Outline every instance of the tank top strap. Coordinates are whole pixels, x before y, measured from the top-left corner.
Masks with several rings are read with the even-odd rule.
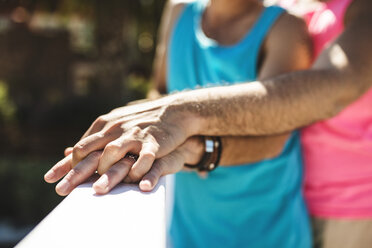
[[[236,44],[232,46],[227,46],[226,48],[233,48],[243,47],[248,45],[251,46],[253,42],[259,48],[264,39],[271,28],[276,21],[285,10],[283,8],[274,5],[274,6],[265,7],[261,14],[252,27],[248,33]],[[194,7],[194,18],[195,32],[200,41],[203,45],[208,46],[218,47],[217,42],[211,39],[207,38],[201,29],[201,18],[208,4],[208,0],[201,0],[193,3]]]
[[[284,9],[278,6],[269,6],[264,9],[261,15],[254,25],[253,27],[246,38],[247,39],[249,39],[259,46],[257,48],[258,50],[261,45],[274,24],[277,20],[285,11]]]
[[[264,41],[272,27],[277,20],[285,11],[283,8],[276,6],[269,6],[264,9],[261,15],[254,25],[253,27],[244,40],[243,43],[250,52],[253,65],[250,69],[252,74],[254,74],[257,78],[259,69],[258,67],[258,63],[260,51]]]

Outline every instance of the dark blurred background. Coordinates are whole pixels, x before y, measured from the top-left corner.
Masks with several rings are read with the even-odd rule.
[[[0,165],[0,247],[12,247],[36,224],[62,200],[54,191],[54,185],[44,184],[43,175],[55,162],[62,158],[64,147],[74,145],[96,117],[130,101],[145,97],[150,85],[150,77],[158,25],[165,0],[52,0],[0,0]]]

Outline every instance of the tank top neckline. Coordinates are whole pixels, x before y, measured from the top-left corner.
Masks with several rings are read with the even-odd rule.
[[[226,49],[237,48],[243,45],[251,42],[254,38],[251,34],[255,33],[257,28],[258,30],[260,26],[260,25],[263,21],[265,13],[269,10],[268,9],[272,8],[272,6],[268,7],[264,7],[259,15],[258,19],[256,20],[252,26],[243,36],[240,40],[233,44],[229,45],[224,45],[219,43],[215,40],[207,36],[204,32],[202,28],[202,17],[209,1],[204,1],[204,3],[202,3],[198,12],[196,15],[195,22],[195,31],[196,37],[198,41],[202,46],[207,47],[211,47],[215,48]]]

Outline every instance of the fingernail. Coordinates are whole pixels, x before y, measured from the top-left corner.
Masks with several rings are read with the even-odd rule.
[[[70,186],[69,182],[65,180],[63,180],[56,186],[56,190],[60,193],[65,194]]]
[[[94,185],[102,189],[105,189],[108,185],[109,181],[108,183],[108,179],[106,175],[102,175],[94,184],[96,184]]]
[[[152,185],[150,181],[148,180],[142,180],[139,184],[140,189],[144,191],[148,191],[152,190]]]
[[[55,175],[54,171],[51,170],[47,172],[44,176],[44,178],[48,180],[53,178]]]

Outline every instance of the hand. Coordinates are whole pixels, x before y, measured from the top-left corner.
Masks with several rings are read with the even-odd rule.
[[[174,151],[164,157],[157,160],[155,162],[149,171],[140,181],[139,186],[142,191],[151,191],[156,185],[160,177],[169,174],[178,172],[183,168],[185,163],[192,164],[196,164],[201,158],[204,152],[204,145],[201,139],[195,136],[189,139],[182,145]],[[90,154],[80,162],[72,169],[72,148],[67,148],[65,152],[66,157],[49,170],[45,175],[45,181],[52,184],[64,176],[60,183],[57,184],[56,191],[58,194],[63,196],[68,194],[76,187],[94,174],[98,166],[99,159],[102,153],[97,151]],[[116,163],[93,184],[93,189],[99,194],[104,194],[108,192],[127,176],[131,167],[136,162],[131,158],[125,157]]]
[[[172,97],[168,97],[157,100],[116,109],[109,113],[98,118],[74,147],[72,153],[72,167],[93,151],[103,150],[98,162],[97,170],[99,174],[103,174],[114,164],[124,157],[128,153],[132,153],[138,155],[138,159],[131,168],[128,176],[131,181],[137,181],[143,177],[150,169],[155,159],[166,155],[173,151],[184,142],[191,135],[187,132],[193,125],[189,122],[182,110],[177,110],[169,105],[172,103]]]
[[[186,164],[197,164],[201,159],[204,153],[204,143],[200,136],[194,136],[189,138],[186,142],[174,151],[167,155],[161,158],[156,160],[153,165],[149,172],[143,177],[139,184],[140,189],[143,191],[151,191],[155,187],[161,176],[164,176],[169,174],[173,174],[182,170],[182,169],[191,170],[183,165]],[[205,173],[201,173],[201,177],[206,177]]]
[[[62,196],[68,195],[72,190],[96,173],[95,172],[98,166],[99,159],[102,153],[101,151],[96,151],[91,153],[73,168],[72,167],[72,149],[66,149],[65,152],[66,157],[50,169],[44,176],[45,181],[49,183],[53,183],[64,177],[56,186],[56,193]],[[94,190],[99,194],[105,193],[109,191],[123,179],[127,174],[135,161],[133,158],[125,157],[116,163],[103,175],[93,185]]]

